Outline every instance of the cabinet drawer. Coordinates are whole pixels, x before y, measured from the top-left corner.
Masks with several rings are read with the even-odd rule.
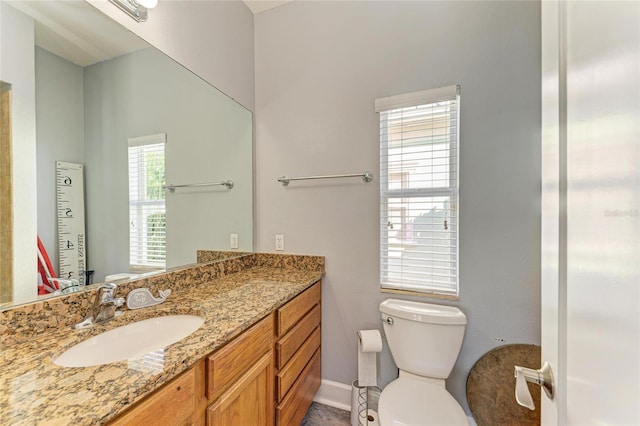
[[[195,407],[195,385],[196,379],[195,370],[191,369],[181,375],[147,398],[110,424],[113,425],[142,425],[159,424],[184,425],[192,423],[192,417]]]
[[[216,398],[231,384],[237,379],[252,365],[267,352],[272,349],[273,341],[273,316],[269,315],[236,338],[217,352],[207,357],[206,362],[206,396],[209,401]]]
[[[306,365],[320,346],[321,336],[321,332],[320,327],[317,327],[310,336],[281,371],[276,375],[277,395],[277,400],[281,401],[285,396]]]
[[[276,421],[277,425],[284,426],[299,425],[303,419],[320,385],[321,377],[321,369],[320,350],[317,350],[312,359],[307,365],[298,379],[294,384],[283,401],[276,407]]]
[[[302,318],[312,307],[320,302],[321,292],[321,288],[320,281],[277,310],[277,335],[282,336]]]
[[[276,343],[276,368],[282,368],[305,341],[313,331],[320,323],[321,317],[321,309],[320,305],[315,305],[311,311],[283,337]]]

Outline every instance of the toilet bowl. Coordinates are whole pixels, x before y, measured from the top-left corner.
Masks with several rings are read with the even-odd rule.
[[[445,388],[445,380],[449,375],[457,359],[461,346],[467,321],[464,313],[457,308],[395,299],[387,299],[379,305],[386,338],[395,362],[399,369],[399,377],[387,385],[381,393],[378,406],[380,426],[421,426],[468,425],[468,420],[461,406]]]

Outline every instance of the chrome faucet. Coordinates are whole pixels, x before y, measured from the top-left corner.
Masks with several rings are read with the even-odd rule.
[[[93,304],[90,308],[86,318],[81,322],[75,325],[75,329],[85,328],[91,325],[104,322],[122,314],[122,311],[116,311],[116,309],[124,304],[124,298],[114,298],[114,294],[117,288],[117,285],[113,283],[106,283],[99,288],[96,293]]]

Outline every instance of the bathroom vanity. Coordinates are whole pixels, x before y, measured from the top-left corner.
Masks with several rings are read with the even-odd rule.
[[[131,311],[105,324],[78,331],[66,327],[28,336],[26,330],[4,332],[12,321],[17,327],[27,312],[2,312],[3,342],[0,376],[0,424],[26,423],[31,424],[99,424],[128,425],[134,424],[263,425],[294,425],[300,423],[320,385],[321,285],[324,263],[303,256],[284,256],[257,254],[245,257],[239,267],[237,259],[196,266],[180,271],[186,282],[181,290],[174,284],[173,293],[165,303],[149,308]],[[191,335],[148,356],[110,364],[78,368],[58,367],[51,362],[56,356],[75,344],[101,332],[141,319],[173,314],[197,314],[205,318],[204,324]],[[154,288],[169,285],[171,280],[154,283],[147,279],[137,283]],[[207,267],[226,272],[217,277],[197,282],[197,278],[217,275]],[[123,292],[128,291],[134,282],[118,286]]]
[[[277,425],[299,425],[320,385],[320,304],[321,282],[318,282],[232,340],[222,348],[196,363],[194,367],[179,376],[118,417],[111,425],[186,424],[197,424],[218,425],[266,425],[273,424],[275,410]],[[276,398],[274,405],[274,377]]]

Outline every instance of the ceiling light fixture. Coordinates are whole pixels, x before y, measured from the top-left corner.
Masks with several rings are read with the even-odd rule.
[[[147,9],[152,9],[156,7],[158,3],[158,0],[137,0],[137,3]]]
[[[108,0],[115,5],[131,17],[138,22],[146,22],[148,15],[148,10],[156,7],[158,3],[158,0]]]

